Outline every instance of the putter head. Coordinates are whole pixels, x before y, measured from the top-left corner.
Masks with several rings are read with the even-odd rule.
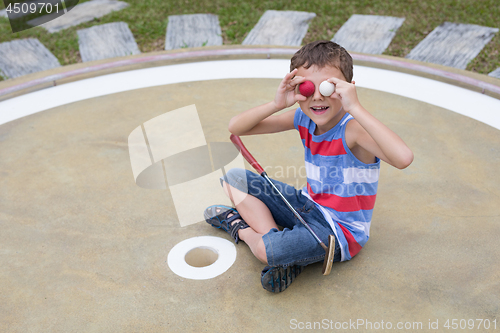
[[[329,245],[328,248],[325,253],[325,258],[324,260],[322,274],[326,276],[327,275],[329,275],[332,267],[334,257],[335,243],[335,239],[334,235],[329,235],[328,237],[328,241]]]

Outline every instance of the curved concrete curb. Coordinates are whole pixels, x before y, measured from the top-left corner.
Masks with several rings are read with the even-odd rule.
[[[299,49],[294,47],[258,46],[245,47],[237,44],[237,46],[206,47],[171,51],[164,51],[103,60],[66,66],[59,68],[29,75],[22,78],[0,82],[0,101],[49,87],[93,77],[138,69],[174,64],[214,60],[243,59],[288,59]],[[449,67],[389,56],[363,54],[359,53],[351,53],[355,64],[407,73],[440,81],[455,85],[485,94],[500,100],[500,80],[489,76]]]

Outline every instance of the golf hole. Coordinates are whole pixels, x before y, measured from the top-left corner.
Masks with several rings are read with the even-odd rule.
[[[191,250],[185,255],[185,262],[189,265],[195,267],[204,267],[209,266],[216,262],[219,256],[216,250],[212,248],[203,246],[202,247],[198,247]]]
[[[222,238],[210,236],[200,236],[183,240],[172,248],[168,255],[167,263],[172,272],[184,278],[198,280],[211,279],[225,272],[232,266],[236,259],[236,250],[234,243]]]

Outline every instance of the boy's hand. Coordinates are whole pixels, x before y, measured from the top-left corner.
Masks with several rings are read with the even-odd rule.
[[[348,123],[346,131],[349,130],[352,144],[357,145],[369,153],[402,170],[412,163],[413,159],[413,153],[399,136],[382,123],[367,111],[361,104],[358,99],[354,81],[350,83],[334,77],[327,80],[336,86],[335,91],[329,98],[336,98],[340,100],[345,111],[352,115],[356,121]]]
[[[295,76],[297,69],[294,69],[293,71],[287,74],[281,82],[276,93],[274,101],[275,106],[278,111],[291,106],[300,101],[304,101],[307,99],[305,96],[296,93],[296,86],[301,83],[305,81],[305,78],[300,76]]]
[[[335,86],[335,92],[329,97],[338,99],[341,101],[343,109],[347,112],[351,113],[352,111],[360,106],[360,103],[358,99],[356,90],[354,82],[350,83],[334,77],[331,78],[326,81],[333,83]]]

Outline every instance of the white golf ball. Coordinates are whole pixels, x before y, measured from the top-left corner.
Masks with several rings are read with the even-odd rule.
[[[335,90],[335,85],[325,80],[320,84],[319,89],[320,93],[324,96],[327,97],[333,94]]]

